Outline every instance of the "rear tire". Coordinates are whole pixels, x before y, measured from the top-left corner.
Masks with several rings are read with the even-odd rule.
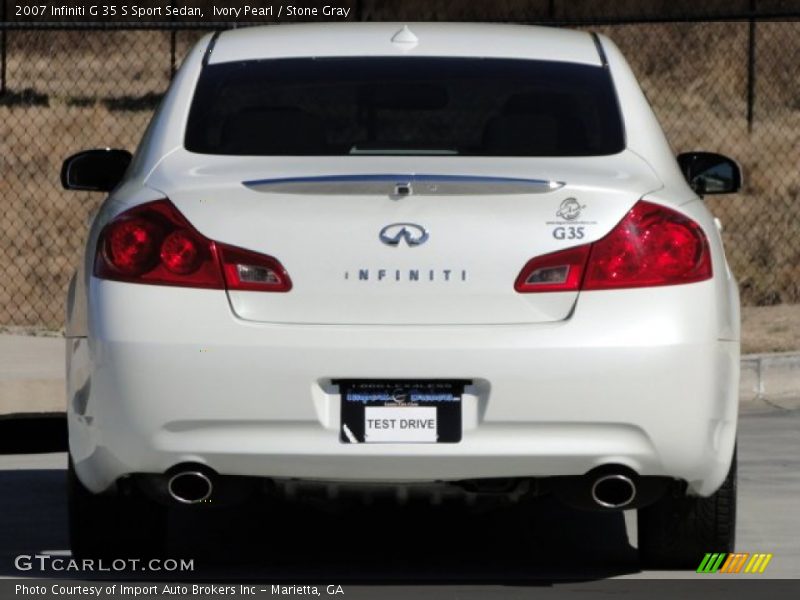
[[[167,508],[135,493],[126,495],[112,494],[94,494],[83,486],[76,474],[70,456],[67,475],[68,522],[72,553],[75,558],[150,558],[163,556],[166,539]]]
[[[737,494],[737,457],[735,449],[731,465],[724,483],[714,494],[706,498],[685,496],[685,486],[670,490],[658,502],[638,511],[638,542],[641,561],[648,568],[696,569],[706,553],[719,552],[729,553],[734,551],[735,541]]]

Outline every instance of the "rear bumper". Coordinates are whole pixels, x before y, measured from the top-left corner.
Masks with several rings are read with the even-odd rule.
[[[738,343],[718,340],[711,282],[646,291],[583,293],[571,319],[542,325],[465,326],[331,326],[254,324],[233,318],[224,293],[95,281],[91,302],[95,303],[90,337],[67,340],[69,377],[68,404],[71,449],[79,476],[89,488],[99,492],[127,473],[160,473],[181,462],[202,462],[221,474],[354,481],[419,481],[578,475],[608,463],[625,465],[640,474],[685,479],[694,493],[710,495],[725,478],[735,440],[739,357]],[[339,393],[332,380],[342,378],[471,379],[463,401],[463,438],[458,444],[344,444],[339,441]]]

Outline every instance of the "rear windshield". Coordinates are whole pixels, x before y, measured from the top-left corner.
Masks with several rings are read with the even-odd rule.
[[[624,149],[624,134],[614,88],[608,71],[601,67],[560,62],[507,59],[377,57],[373,58],[272,59],[207,65],[201,73],[189,115],[185,139],[186,148],[195,153],[230,155],[457,155],[480,156],[586,156],[616,154]]]

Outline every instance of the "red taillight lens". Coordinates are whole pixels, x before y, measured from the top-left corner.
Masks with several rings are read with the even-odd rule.
[[[633,207],[622,221],[605,237],[593,244],[582,289],[591,290],[672,285],[702,281],[712,277],[712,269],[710,251],[707,238],[699,225],[687,217],[671,209],[641,200]]]
[[[120,215],[108,224],[100,234],[94,272],[97,277],[129,282],[204,288],[267,291],[279,292],[291,290],[291,283],[287,273],[280,263],[272,257],[215,242],[201,235],[168,200],[160,200],[135,207]]]
[[[119,273],[132,276],[138,275],[152,268],[157,258],[159,245],[164,233],[158,225],[144,219],[135,217],[117,220],[109,226],[104,239],[103,252],[108,262],[112,264]]]
[[[522,293],[539,292],[578,291],[581,282],[590,248],[589,244],[538,257],[529,261],[519,275],[515,283],[515,290]]]
[[[203,251],[203,241],[187,230],[176,230],[169,234],[164,240],[161,245],[160,257],[163,264],[168,270],[176,274],[185,275],[196,271],[201,263]]]
[[[607,236],[596,242],[535,258],[528,262],[516,280],[515,289],[521,293],[610,289],[673,285],[708,280],[712,275],[711,257],[707,238],[699,225],[687,217],[671,209],[645,201],[639,201]]]
[[[106,226],[100,235],[94,273],[101,278],[129,282],[217,289],[224,289],[224,282],[218,260],[215,243],[201,235],[168,200],[160,200],[135,207],[117,217]]]

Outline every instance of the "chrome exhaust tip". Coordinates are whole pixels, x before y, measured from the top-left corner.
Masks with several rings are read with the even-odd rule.
[[[603,476],[597,478],[594,482],[591,489],[591,495],[594,502],[599,506],[606,508],[622,508],[629,505],[634,501],[637,491],[634,482],[627,476],[620,474],[611,474]]]
[[[182,504],[195,504],[203,502],[207,500],[211,497],[213,490],[213,485],[211,480],[207,475],[200,471],[196,470],[178,472],[170,477],[167,483],[167,489],[169,494],[172,499]]]

